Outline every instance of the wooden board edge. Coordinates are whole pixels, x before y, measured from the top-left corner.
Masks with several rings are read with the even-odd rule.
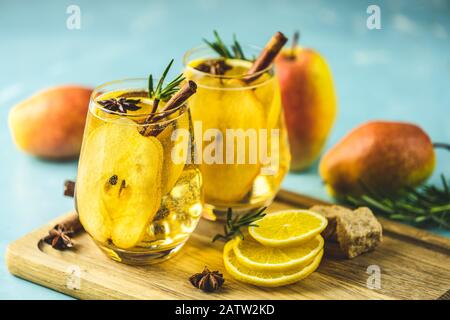
[[[377,216],[383,227],[383,232],[395,236],[417,243],[425,247],[430,247],[430,246],[446,253],[450,253],[450,238],[440,236],[424,230]],[[283,189],[281,189],[278,193],[275,199],[279,201],[303,207],[310,207],[316,204],[331,205],[331,203]]]
[[[36,240],[36,236],[32,236],[28,235],[17,240],[9,245],[6,250],[6,264],[10,273],[17,277],[78,299],[91,300],[134,300],[138,299],[151,300],[177,300],[181,299],[194,300],[221,300],[220,296],[206,296],[202,297],[198,296],[183,295],[183,297],[179,298],[161,295],[162,290],[157,294],[153,294],[146,297],[140,297],[129,295],[124,292],[115,290],[113,288],[103,285],[101,281],[93,281],[89,278],[96,275],[91,274],[89,277],[81,277],[82,284],[81,289],[76,290],[68,287],[67,282],[69,275],[66,269],[69,263],[63,264],[55,257],[48,255],[40,250],[37,246],[32,247],[29,240]],[[374,292],[373,300],[396,299],[387,295]],[[42,256],[45,256],[46,264],[38,263]],[[52,274],[52,280],[48,281],[48,274]],[[248,297],[247,299],[254,300],[259,298]],[[272,299],[267,297],[266,302]],[[159,286],[154,289],[158,290]],[[353,299],[361,299],[357,297]]]
[[[71,263],[62,261],[56,257],[43,252],[39,247],[40,237],[47,232],[48,228],[63,220],[74,212],[68,212],[53,220],[40,228],[34,230],[9,244],[6,248],[5,253],[5,263],[10,274],[14,276],[31,282],[78,299],[91,300],[134,300],[138,299],[155,300],[175,300],[176,298],[166,295],[161,295],[159,291],[142,298],[127,294],[104,285],[101,281],[96,281],[96,276],[85,270],[80,270],[80,280],[81,288],[77,289],[68,287],[68,280],[72,277],[71,273],[73,269],[68,267],[74,266]],[[199,299],[190,297],[187,295],[179,299]],[[51,282],[48,279],[48,274],[52,274],[53,278]],[[39,263],[44,259],[46,260],[46,264]],[[218,298],[208,298],[213,300]]]
[[[101,283],[93,283],[88,279],[82,279],[83,286],[82,290],[71,288],[67,285],[69,274],[67,269],[68,265],[61,265],[61,261],[54,257],[47,255],[38,248],[39,239],[30,235],[38,233],[47,227],[43,227],[33,231],[11,243],[6,247],[5,258],[5,263],[10,274],[17,277],[73,297],[80,299],[102,300],[107,299],[133,299],[133,297],[124,295],[118,292],[119,295],[106,296],[97,292],[103,288]],[[45,258],[48,261],[47,265],[38,262],[37,260]],[[47,274],[52,274],[53,278],[51,283],[47,279]],[[54,221],[58,221],[67,215],[63,215]],[[31,241],[34,245],[28,245]]]
[[[437,300],[450,300],[450,290],[448,290],[448,291],[438,298]]]
[[[27,248],[21,249],[21,243],[24,238],[21,238],[11,243],[7,246],[5,256],[5,262],[8,270],[10,274],[17,277],[45,287],[70,296],[77,297],[73,292],[66,292],[66,291],[63,285],[50,286],[46,280],[37,273],[32,271],[40,269],[44,268],[50,273],[54,274],[55,278],[57,279],[59,273],[49,268],[44,265],[33,262],[34,261],[23,256],[24,253],[27,253]],[[39,254],[39,250],[37,249],[35,254]]]

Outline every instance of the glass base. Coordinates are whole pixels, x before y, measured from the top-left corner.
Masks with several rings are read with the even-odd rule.
[[[179,252],[185,243],[186,242],[182,242],[174,247],[167,249],[158,250],[147,248],[128,250],[121,249],[113,247],[98,243],[97,244],[104,253],[110,258],[115,261],[126,264],[133,265],[149,265],[159,263],[164,261],[172,257]]]
[[[250,203],[234,205],[227,206],[211,204],[212,203],[205,203],[203,210],[211,212],[215,215],[217,220],[220,221],[226,220],[226,216],[227,214],[228,208],[231,208],[234,216],[238,215],[237,216],[245,214],[251,211],[255,211],[264,207],[268,207],[273,201],[273,197],[265,200],[254,203]]]

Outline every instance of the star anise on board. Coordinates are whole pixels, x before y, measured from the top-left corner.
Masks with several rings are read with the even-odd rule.
[[[108,110],[109,110],[113,112],[127,113],[127,111],[136,111],[142,108],[136,105],[140,102],[140,99],[129,99],[127,98],[121,97],[119,98],[113,98],[106,100],[102,100],[98,101],[98,103]]]
[[[202,290],[206,292],[212,292],[218,289],[223,285],[224,281],[223,275],[218,271],[211,271],[205,266],[203,272],[192,275],[189,280],[193,286]]]
[[[56,225],[53,229],[49,230],[49,234],[43,239],[46,243],[51,245],[54,249],[63,250],[67,248],[72,248],[74,245],[70,237],[74,234],[74,230],[65,230],[65,228],[60,225]]]

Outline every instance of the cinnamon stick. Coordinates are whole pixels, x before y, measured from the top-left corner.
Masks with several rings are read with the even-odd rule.
[[[144,123],[145,126],[141,129],[140,133],[145,136],[156,136],[165,128],[159,128],[151,129],[149,124],[159,121],[173,113],[177,111],[180,106],[184,104],[187,100],[189,98],[196,92],[197,86],[195,82],[190,80],[175,94],[174,94],[161,111],[161,114],[155,116],[151,118],[149,117]]]
[[[254,62],[252,66],[248,71],[245,78],[245,82],[251,82],[257,79],[261,74],[257,73],[265,69],[271,65],[277,55],[288,40],[283,33],[277,32],[269,41],[264,48],[258,57]]]
[[[294,34],[291,46],[290,58],[293,60],[295,59],[296,55],[295,56],[296,48],[297,48],[300,36],[300,32],[297,30]]]

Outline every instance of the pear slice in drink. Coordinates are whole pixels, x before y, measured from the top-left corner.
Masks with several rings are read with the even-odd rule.
[[[162,132],[157,135],[157,138],[164,147],[164,154],[163,156],[164,160],[162,174],[162,195],[164,196],[172,190],[182,173],[188,157],[187,153],[189,145],[189,140],[182,137],[181,136],[183,132],[189,132],[189,119],[186,112],[175,122],[173,122],[166,127]],[[174,155],[171,153],[177,153]]]
[[[96,241],[103,242],[107,239],[111,239],[113,244],[118,247],[124,249],[133,247],[139,243],[144,235],[148,223],[152,220],[160,205],[161,199],[161,175],[163,163],[163,148],[157,138],[151,136],[146,138],[139,133],[134,121],[127,119],[120,120],[106,124],[93,131],[87,141],[83,155],[83,161],[84,165],[79,180],[83,181],[81,185],[77,186],[81,192],[78,200],[80,217],[83,225]]]
[[[193,118],[202,121],[202,125],[204,137],[209,129],[217,129],[222,133],[208,141],[203,141],[203,162],[200,166],[204,181],[204,189],[207,200],[223,203],[237,202],[244,198],[251,189],[255,178],[260,172],[260,164],[258,158],[258,139],[259,129],[264,128],[266,124],[264,108],[251,90],[233,89],[242,86],[241,81],[236,79],[216,81],[226,81],[226,88],[234,88],[229,90],[212,90],[199,87],[198,94],[191,98]],[[238,139],[227,140],[227,129],[239,130],[245,135],[255,135],[256,139],[250,139],[244,136],[244,148],[239,150]],[[221,150],[223,163],[212,163],[212,158]],[[235,156],[230,158],[231,162],[227,163],[227,155],[232,150]],[[216,143],[216,152],[210,152],[212,143]],[[238,163],[238,156],[243,156],[244,163]]]

